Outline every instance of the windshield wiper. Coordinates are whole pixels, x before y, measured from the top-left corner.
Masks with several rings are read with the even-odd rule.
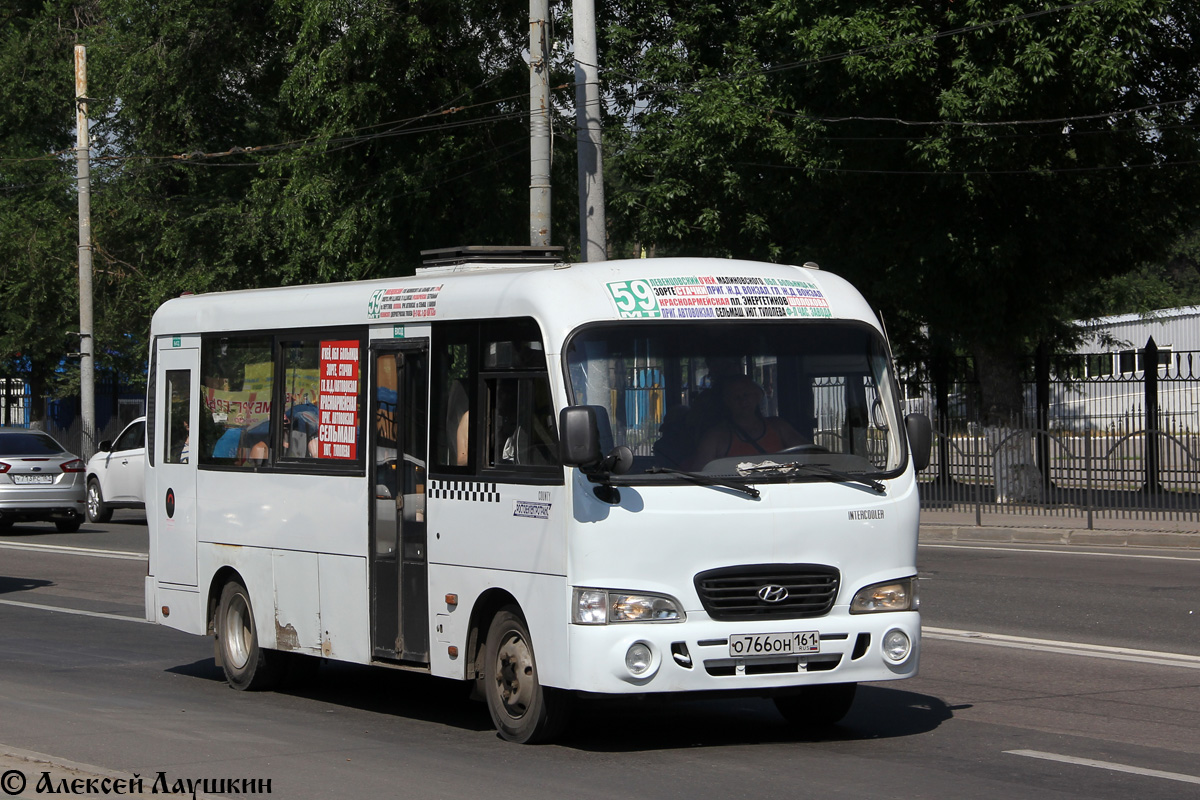
[[[789,462],[782,464],[768,461],[757,464],[738,465],[738,472],[742,474],[767,474],[788,475],[796,471],[802,470],[810,474],[843,482],[862,484],[881,494],[885,492],[886,488],[884,484],[869,477],[840,471],[823,464],[816,464],[796,462]]]
[[[695,482],[700,485],[717,486],[744,493],[753,499],[757,499],[762,495],[760,491],[751,486],[707,475],[664,467],[652,467],[644,471],[649,474],[666,474],[679,475]]]

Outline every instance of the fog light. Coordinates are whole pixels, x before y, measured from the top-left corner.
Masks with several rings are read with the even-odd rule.
[[[650,670],[652,663],[652,652],[647,644],[640,642],[636,642],[628,648],[625,658],[626,667],[634,676],[641,676],[645,674]]]
[[[909,637],[904,631],[897,629],[892,629],[885,634],[882,641],[884,655],[891,661],[897,663],[903,662],[911,652],[911,642]]]

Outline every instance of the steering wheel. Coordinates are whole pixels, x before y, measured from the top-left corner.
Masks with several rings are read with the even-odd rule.
[[[827,453],[831,452],[827,448],[814,444],[806,443],[789,447],[778,451],[781,454],[819,453]]]

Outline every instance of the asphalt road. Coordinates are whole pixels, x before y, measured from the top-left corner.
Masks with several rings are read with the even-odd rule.
[[[952,798],[1200,798],[1200,553],[1013,546],[922,546],[921,565],[924,638],[921,675],[912,681],[862,686],[854,708],[841,726],[820,736],[796,734],[765,700],[587,704],[564,743],[539,747],[512,746],[497,739],[484,708],[455,683],[381,669],[325,664],[312,684],[273,694],[230,691],[212,660],[211,642],[141,622],[146,533],[135,514],[123,511],[112,523],[59,535],[49,526],[19,526],[0,540],[0,740],[0,766],[29,778],[23,797],[31,797],[42,766],[14,757],[25,751],[53,756],[59,775],[141,776],[148,793],[159,772],[167,780],[270,779],[271,794],[287,798],[369,797],[644,798],[831,797]]]

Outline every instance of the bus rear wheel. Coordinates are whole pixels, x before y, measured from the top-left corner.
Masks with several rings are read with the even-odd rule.
[[[857,683],[841,683],[808,686],[787,694],[775,697],[774,701],[778,710],[787,721],[797,727],[810,728],[818,728],[831,726],[842,720],[850,710],[856,694]]]
[[[216,657],[222,666],[229,685],[238,690],[263,690],[272,688],[278,683],[283,665],[282,654],[260,648],[250,600],[247,589],[241,584],[233,580],[223,587],[217,612],[215,645]]]
[[[570,697],[559,690],[543,686],[539,680],[534,651],[528,628],[518,609],[510,606],[499,611],[491,622],[484,645],[484,692],[492,720],[501,737],[515,743],[538,743],[551,740],[564,729],[570,710]]]

